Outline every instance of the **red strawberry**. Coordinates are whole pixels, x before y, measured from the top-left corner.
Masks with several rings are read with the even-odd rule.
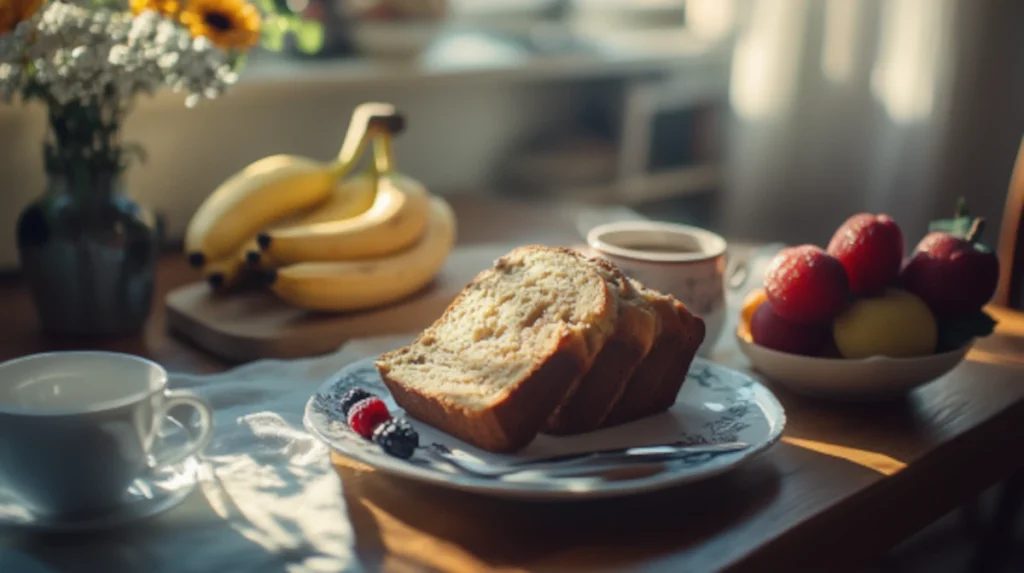
[[[803,245],[782,250],[770,264],[765,276],[764,284],[768,300],[776,314],[787,320],[803,324],[822,324],[828,322],[843,310],[849,294],[849,284],[847,275],[842,263],[815,245]]]
[[[370,439],[377,426],[385,422],[391,418],[390,413],[382,400],[376,397],[370,397],[357,402],[350,410],[348,416],[347,421],[350,428],[364,438]]]
[[[882,293],[898,276],[902,262],[904,249],[902,232],[894,220],[887,215],[875,215],[867,213],[861,213],[851,217],[838,228],[827,247],[827,253],[840,261],[846,270],[852,294],[859,296],[869,296]]]

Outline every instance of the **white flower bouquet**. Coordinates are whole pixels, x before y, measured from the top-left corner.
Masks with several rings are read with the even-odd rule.
[[[166,88],[185,93],[185,104],[192,107],[204,99],[216,98],[237,81],[244,54],[260,40],[261,16],[255,7],[241,0],[0,0],[0,98],[9,103],[16,99],[41,101],[49,110],[50,130],[44,146],[46,171],[59,174],[85,171],[114,174],[122,172],[136,147],[121,143],[119,131],[136,95]]]

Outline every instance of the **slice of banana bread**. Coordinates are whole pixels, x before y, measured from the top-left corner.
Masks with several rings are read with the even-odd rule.
[[[616,298],[618,305],[618,317],[615,330],[606,343],[592,366],[580,381],[575,392],[566,398],[549,418],[541,432],[554,435],[566,435],[588,432],[598,428],[624,391],[632,373],[648,353],[659,333],[660,321],[651,303],[631,284],[629,280],[614,263],[602,258],[591,258],[590,262],[606,282]]]
[[[653,415],[671,408],[675,403],[688,374],[691,365],[699,348],[704,341],[706,332],[706,326],[704,322],[699,316],[695,315],[681,302],[674,300],[674,306],[681,322],[683,335],[681,342],[676,349],[679,360],[659,383],[648,408],[641,410],[641,417]]]
[[[603,422],[601,427],[608,427],[633,421],[666,410],[673,404],[696,351],[704,337],[704,323],[700,318],[691,314],[685,306],[673,297],[645,287],[632,280],[633,285],[654,307],[661,321],[660,333],[649,353],[632,374],[622,395]],[[665,404],[668,395],[672,400]]]
[[[472,280],[435,323],[423,331],[409,346],[382,355],[375,364],[396,402],[411,416],[487,451],[512,453],[530,443],[550,415],[588,370],[615,328],[618,308],[614,295],[603,278],[583,256],[570,249],[530,246],[515,249]]]

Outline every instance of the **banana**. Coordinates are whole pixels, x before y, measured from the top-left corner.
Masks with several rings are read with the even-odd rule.
[[[255,162],[220,185],[202,204],[189,223],[185,239],[185,250],[192,265],[201,268],[208,262],[224,260],[234,255],[248,238],[265,229],[273,222],[306,210],[327,199],[336,183],[352,169],[372,138],[380,134],[395,135],[404,129],[404,120],[390,104],[368,103],[358,106],[354,111],[342,149],[334,161],[326,163],[291,155],[275,155]]]
[[[344,220],[270,230],[259,235],[258,240],[262,251],[281,264],[292,264],[304,262],[322,262],[379,257],[400,251],[414,244],[422,235],[427,224],[430,200],[427,190],[417,181],[397,173],[384,173],[377,178],[377,188],[373,205],[363,214]]]
[[[300,216],[279,222],[273,229],[280,229],[305,226],[326,222],[346,220],[365,213],[373,206],[377,190],[376,177],[371,174],[363,174],[338,182],[329,198],[312,210]],[[255,237],[242,250],[242,257],[248,266],[265,270],[282,265],[271,253],[262,253]]]
[[[348,219],[364,213],[372,207],[377,191],[376,178],[373,174],[365,173],[337,183],[327,200],[308,213],[289,223],[283,226],[291,227]]]
[[[227,180],[206,199],[191,220],[186,231],[185,249],[193,266],[202,267],[208,261],[224,260],[235,254],[245,241],[279,218],[308,209],[325,200],[345,167],[342,163],[326,164],[297,156],[277,155],[257,161]]]
[[[431,282],[443,266],[454,244],[456,235],[456,222],[454,212],[444,199],[432,196],[429,200],[429,221],[425,232],[417,243],[408,249],[385,257],[367,260],[301,263],[280,268],[271,277],[271,289],[279,298],[292,305],[314,311],[335,312],[357,311],[387,304],[404,298],[418,291]]]

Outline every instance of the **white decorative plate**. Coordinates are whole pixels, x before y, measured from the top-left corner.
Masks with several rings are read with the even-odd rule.
[[[513,456],[487,453],[414,419],[409,419],[420,434],[420,446],[436,442],[489,465],[555,455],[680,441],[695,444],[741,441],[751,446],[745,450],[665,462],[606,466],[596,475],[552,475],[533,471],[500,478],[480,478],[460,472],[418,450],[409,461],[394,457],[349,429],[337,407],[340,398],[347,390],[358,386],[382,398],[394,415],[402,415],[382,382],[371,358],[357,362],[343,369],[336,378],[322,385],[307,404],[304,420],[305,428],[338,452],[382,472],[450,488],[496,496],[525,499],[571,499],[623,496],[696,481],[727,472],[767,449],[780,438],[785,422],[784,410],[773,394],[765,387],[747,375],[697,357],[675,405],[667,412],[631,423],[572,437],[540,436],[526,448]]]

